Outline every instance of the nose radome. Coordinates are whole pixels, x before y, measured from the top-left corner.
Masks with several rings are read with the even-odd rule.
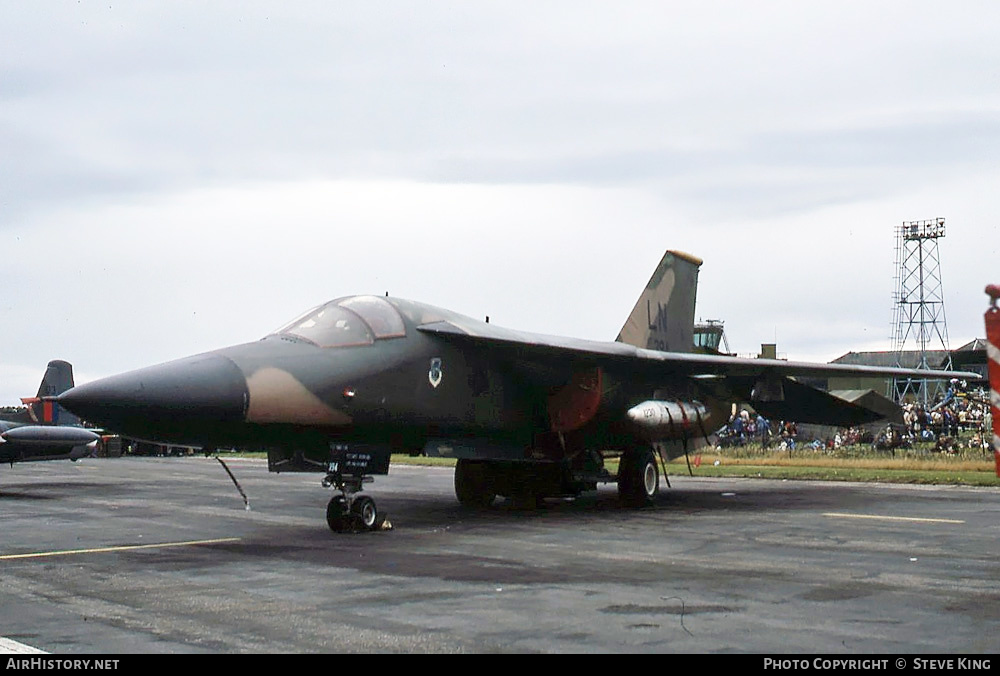
[[[246,381],[241,370],[229,359],[216,353],[206,353],[82,384],[65,392],[57,398],[58,403],[85,420],[119,431],[140,430],[150,425],[236,422],[243,421],[248,398]]]

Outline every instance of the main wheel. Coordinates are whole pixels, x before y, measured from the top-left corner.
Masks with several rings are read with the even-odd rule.
[[[618,489],[620,498],[625,505],[631,507],[645,507],[653,504],[658,493],[659,487],[659,471],[655,455],[652,450],[648,449],[630,449],[621,456],[618,474]]]
[[[365,530],[377,530],[382,526],[384,519],[377,508],[375,501],[367,495],[356,497],[351,507],[351,514],[358,528]]]
[[[456,464],[455,477],[455,491],[460,504],[468,508],[482,509],[492,505],[496,497],[492,469],[488,463],[459,459]]]
[[[344,496],[339,495],[333,497],[328,504],[327,508],[326,517],[329,528],[333,531],[338,533],[343,532],[348,529],[349,523],[347,502]]]

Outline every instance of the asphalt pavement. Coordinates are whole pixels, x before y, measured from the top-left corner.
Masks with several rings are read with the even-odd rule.
[[[798,653],[993,653],[1000,647],[1000,490],[953,487],[674,477],[654,508],[623,509],[612,485],[572,501],[553,501],[530,511],[501,503],[484,512],[466,511],[455,501],[452,469],[395,465],[366,490],[388,514],[391,531],[334,535],[323,517],[331,491],[320,487],[321,474],[270,475],[263,461],[232,459],[228,463],[250,500],[250,510],[218,462],[205,458],[126,458],[28,464],[0,468],[0,652],[119,653],[487,652]]]

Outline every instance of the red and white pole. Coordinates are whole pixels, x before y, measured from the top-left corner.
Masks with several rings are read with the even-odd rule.
[[[1000,477],[1000,309],[997,304],[1000,293],[1000,285],[988,285],[985,290],[991,299],[991,306],[985,314],[985,325],[986,329],[988,373],[990,385],[990,399],[992,419],[993,445],[997,477]]]

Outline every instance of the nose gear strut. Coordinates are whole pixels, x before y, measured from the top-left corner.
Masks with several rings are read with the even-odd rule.
[[[373,498],[360,493],[363,484],[374,481],[374,477],[367,475],[345,475],[340,472],[338,463],[331,463],[331,469],[323,480],[322,485],[327,488],[333,487],[342,493],[333,497],[328,504],[326,516],[328,525],[332,531],[340,533],[349,531],[354,532],[382,530],[386,523],[385,514],[379,510]]]

